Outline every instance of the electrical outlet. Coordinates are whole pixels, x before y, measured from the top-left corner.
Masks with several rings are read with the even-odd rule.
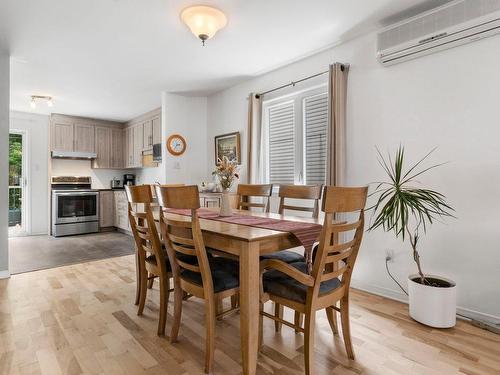
[[[393,261],[394,263],[394,250],[390,249],[386,249],[386,260],[392,263]]]

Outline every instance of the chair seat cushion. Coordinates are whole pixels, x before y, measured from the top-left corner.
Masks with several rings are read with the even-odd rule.
[[[279,251],[272,253],[263,255],[259,258],[262,260],[269,259],[274,259],[282,261],[286,263],[306,262],[304,256],[296,252],[292,251]]]
[[[212,277],[214,290],[215,294],[222,291],[239,287],[239,263],[233,260],[221,257],[214,257],[209,259],[209,261]],[[191,271],[182,268],[180,277],[189,282],[202,286],[202,282],[201,273]]]
[[[265,272],[263,276],[263,282],[264,292],[301,303],[306,303],[306,298],[308,287],[285,274],[276,270],[270,270],[272,271]],[[340,286],[341,283],[338,277],[330,280],[322,282],[320,286],[320,295],[331,292]],[[307,273],[307,264],[304,262],[296,262],[289,265],[304,273]]]

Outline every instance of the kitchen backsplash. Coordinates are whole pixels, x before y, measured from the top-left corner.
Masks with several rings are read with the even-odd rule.
[[[51,175],[54,176],[62,175],[79,176],[90,176],[92,179],[92,188],[99,189],[110,187],[110,181],[114,178],[123,179],[123,173],[135,173],[135,170],[92,169],[89,160],[76,160],[52,159],[52,170]]]

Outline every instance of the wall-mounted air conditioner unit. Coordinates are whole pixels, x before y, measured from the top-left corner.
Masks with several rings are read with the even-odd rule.
[[[457,0],[394,25],[387,27],[378,34],[378,49],[377,56],[382,65],[390,65],[467,43],[500,33],[500,0]]]

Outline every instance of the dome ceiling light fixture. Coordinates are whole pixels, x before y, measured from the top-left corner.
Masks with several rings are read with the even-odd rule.
[[[51,96],[32,95],[31,98],[30,105],[32,109],[35,109],[36,107],[36,101],[39,100],[43,100],[47,102],[47,106],[49,107],[53,107],[53,101]]]
[[[211,38],[221,29],[225,27],[227,23],[227,19],[224,13],[218,9],[208,6],[199,5],[186,8],[181,12],[181,20],[189,27],[193,34],[201,40],[204,47],[205,41]]]

